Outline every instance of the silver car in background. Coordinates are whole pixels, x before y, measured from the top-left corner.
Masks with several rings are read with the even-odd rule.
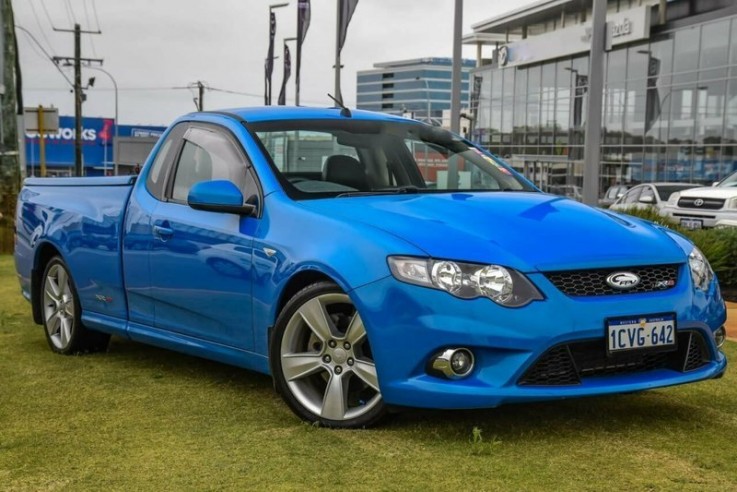
[[[621,211],[625,212],[628,210],[637,209],[641,210],[651,208],[663,216],[663,209],[671,198],[673,196],[687,190],[700,187],[701,185],[692,183],[670,182],[658,182],[654,183],[646,183],[635,186],[629,190],[614,202],[610,207],[611,210]]]

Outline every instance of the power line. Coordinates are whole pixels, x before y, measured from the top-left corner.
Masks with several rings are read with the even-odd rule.
[[[87,24],[89,27],[89,29],[92,29],[92,26],[89,13],[87,4],[87,0],[82,0],[83,5],[84,9],[85,17]],[[91,37],[89,38],[88,38],[90,43],[92,52],[94,57],[98,57],[96,50],[95,44],[93,38]],[[99,27],[98,25],[98,29],[99,31]]]
[[[184,90],[191,89],[188,87],[119,87],[117,91],[121,92],[125,91],[132,92],[165,91],[180,90]],[[63,89],[56,87],[24,87],[24,91],[66,91],[69,89]],[[114,91],[114,88],[99,87],[95,87],[95,92],[102,91]]]
[[[55,67],[64,78],[71,87],[75,86],[72,82],[62,70],[55,62],[53,56],[49,54],[33,35],[32,33],[23,27],[15,24],[16,29],[20,29],[29,36],[32,41],[41,49],[44,54]]]
[[[53,31],[54,29],[55,31],[55,27],[48,10],[44,0],[40,0],[42,6],[50,25],[51,25]]]
[[[96,0],[91,0],[92,2],[92,7],[94,16],[98,31],[101,31],[101,27],[99,21],[96,5]]]
[[[36,10],[33,0],[30,0],[30,6],[34,17],[38,26],[40,32],[49,48],[50,52],[54,53],[53,46],[50,42],[43,28]]]
[[[72,7],[71,2],[70,0],[66,0],[65,4],[66,6],[67,11],[67,15],[69,18],[70,23],[73,25],[77,23],[77,20]]]

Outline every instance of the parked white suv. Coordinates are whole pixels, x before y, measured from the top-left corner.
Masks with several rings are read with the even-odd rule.
[[[670,218],[685,228],[696,229],[706,227],[737,226],[737,171],[711,187],[704,187],[691,189],[673,194],[660,212]]]

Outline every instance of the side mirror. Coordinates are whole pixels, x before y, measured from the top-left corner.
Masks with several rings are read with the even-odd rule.
[[[253,204],[245,204],[243,195],[236,185],[229,181],[225,180],[202,181],[193,185],[188,194],[188,204],[191,208],[199,210],[228,213],[249,216],[255,212],[256,208]]]
[[[639,203],[645,204],[649,204],[651,205],[655,203],[654,197],[651,195],[647,195],[649,196],[643,196],[639,198]]]
[[[713,182],[711,186],[714,187],[718,186],[719,185],[719,181],[715,181],[717,182]]]

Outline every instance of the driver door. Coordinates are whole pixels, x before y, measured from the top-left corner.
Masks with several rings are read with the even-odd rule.
[[[187,198],[190,188],[199,181],[228,180],[237,185],[249,203],[259,206],[259,191],[254,172],[240,144],[227,130],[216,126],[197,123],[188,128],[163,201],[157,205],[151,221],[154,238],[150,261],[151,289],[154,301],[155,328],[193,338],[248,350],[253,349],[252,314],[252,252],[253,236],[259,225],[257,215],[246,217],[228,213],[196,210],[187,205]]]

